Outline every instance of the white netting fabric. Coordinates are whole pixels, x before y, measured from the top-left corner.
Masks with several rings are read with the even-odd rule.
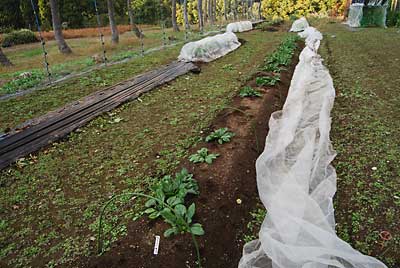
[[[347,20],[345,24],[349,25],[351,27],[356,28],[361,26],[361,20],[363,16],[363,4],[359,4],[355,3],[357,4],[352,4],[349,9],[348,19]]]
[[[291,27],[290,32],[299,32],[305,30],[309,25],[308,20],[307,22],[306,18],[303,17],[294,21]]]
[[[198,41],[188,43],[183,46],[179,55],[178,60],[182,61],[191,62],[209,62],[221,57],[238,48],[241,44],[238,40],[237,36],[231,32],[226,32],[226,33],[204,38]]]
[[[298,34],[300,37],[305,39],[306,46],[313,50],[313,51],[317,52],[318,48],[319,48],[320,42],[323,38],[322,34],[315,28],[313,27],[308,27],[303,31],[298,33]]]
[[[240,32],[249,31],[253,29],[253,25],[251,21],[239,21],[241,22],[237,22],[229,23],[226,28],[226,32]]]
[[[330,112],[332,108],[335,96],[335,92],[332,79],[327,69],[323,66],[321,57],[317,53],[316,47],[312,45],[318,43],[309,41],[312,47],[306,46],[300,54],[300,60],[295,70],[291,83],[288,96],[282,111],[273,113],[269,122],[269,130],[264,151],[257,160],[256,165],[258,190],[261,199],[267,210],[267,215],[262,225],[259,235],[259,239],[246,244],[243,251],[243,256],[239,264],[239,268],[332,268],[336,267],[345,268],[382,268],[386,267],[383,263],[371,257],[363,255],[355,250],[347,243],[341,240],[335,233],[334,211],[332,199],[336,191],[336,171],[330,164],[336,155],[332,147],[329,136],[331,123]]]

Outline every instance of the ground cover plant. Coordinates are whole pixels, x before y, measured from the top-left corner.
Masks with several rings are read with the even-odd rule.
[[[231,98],[237,95],[248,74],[256,71],[260,54],[264,55],[273,51],[282,39],[283,33],[265,33],[254,31],[239,35],[248,41],[236,51],[217,61],[203,66],[201,74],[189,74],[161,88],[141,96],[140,100],[129,103],[92,121],[89,125],[71,134],[67,140],[60,141],[30,157],[26,157],[21,163],[2,171],[0,177],[0,213],[2,221],[0,227],[1,261],[6,267],[55,266],[67,267],[70,262],[80,256],[97,254],[97,237],[99,208],[117,194],[128,193],[123,197],[118,198],[108,207],[103,227],[104,233],[108,234],[104,243],[106,247],[128,233],[127,223],[144,209],[127,195],[133,191],[144,193],[164,175],[173,173],[181,162],[188,158],[190,149],[205,138],[201,135],[216,114],[227,106]],[[46,90],[19,98],[19,103],[15,100],[0,103],[2,128],[13,127],[26,119],[39,115],[106,85],[131,77],[134,72],[142,72],[152,68],[161,62],[167,62],[176,58],[179,49],[173,47],[170,53],[157,53],[134,64],[124,64],[117,66],[110,66],[107,70],[95,72],[86,78],[79,79],[66,83],[57,90]],[[235,68],[229,72],[221,68],[231,63]],[[97,83],[96,76],[104,79]]]

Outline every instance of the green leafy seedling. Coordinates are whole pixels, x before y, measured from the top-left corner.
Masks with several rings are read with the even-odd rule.
[[[263,95],[260,92],[248,86],[246,86],[240,90],[239,95],[241,97],[260,97]]]
[[[155,219],[161,216],[161,212],[165,207],[163,204],[165,203],[172,207],[173,207],[179,204],[183,204],[185,198],[188,194],[192,194],[196,195],[200,193],[199,192],[198,185],[192,174],[188,173],[187,169],[183,168],[181,171],[176,173],[174,177],[169,175],[164,176],[160,181],[150,188],[156,198],[162,202],[157,202],[156,199],[149,199],[145,204],[146,209],[143,213],[147,214],[150,219]]]
[[[258,86],[262,86],[267,85],[272,86],[276,85],[277,82],[280,81],[280,77],[277,75],[273,76],[269,76],[259,77],[256,78],[256,83]]]
[[[200,223],[196,223],[192,224],[192,219],[195,213],[195,205],[193,202],[187,209],[185,205],[181,204],[176,205],[172,211],[170,208],[166,208],[160,213],[164,219],[164,221],[168,223],[171,227],[164,232],[164,236],[167,237],[181,233],[182,234],[187,232],[197,236],[204,235],[204,230]]]
[[[228,128],[221,128],[214,131],[204,139],[206,142],[210,142],[215,140],[220,144],[230,142],[231,138],[232,138],[236,135],[234,133],[229,131]]]
[[[201,149],[197,151],[197,153],[192,155],[189,157],[189,161],[195,163],[202,163],[204,162],[208,164],[212,164],[213,160],[214,160],[220,155],[218,154],[209,153],[207,148],[201,148]]]

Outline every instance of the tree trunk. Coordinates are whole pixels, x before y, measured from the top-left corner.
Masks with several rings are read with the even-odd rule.
[[[176,12],[176,0],[173,0],[171,1],[172,5],[172,12],[171,17],[172,15],[172,21],[173,31],[178,32],[180,31],[177,23]]]
[[[132,31],[134,32],[137,38],[143,38],[144,36],[142,32],[140,31],[138,27],[134,21],[134,17],[131,4],[131,0],[127,0],[127,6],[128,14]]]
[[[57,41],[58,47],[60,52],[64,54],[68,54],[72,52],[71,50],[65,41],[62,32],[61,22],[59,10],[57,0],[50,0],[50,4],[52,19],[53,28],[56,41]]]
[[[208,5],[208,15],[209,21],[211,25],[214,25],[213,16],[213,0],[209,0]]]
[[[190,29],[189,18],[188,20],[187,4],[187,0],[184,0],[183,7],[184,20],[185,24],[185,29],[188,30]]]
[[[199,28],[201,32],[203,32],[204,26],[203,14],[202,7],[202,0],[198,0],[197,5],[198,12]]]
[[[12,64],[3,52],[0,46],[0,64],[3,66],[7,66],[5,67],[12,66]]]
[[[234,11],[233,9],[234,17],[235,22],[238,18],[238,13],[237,15],[238,7],[238,0],[234,0]]]
[[[115,44],[119,43],[119,35],[117,25],[115,19],[115,12],[113,2],[113,0],[107,0],[108,13],[110,25],[112,36],[112,43]]]
[[[262,4],[261,0],[260,0],[258,8],[258,13],[260,21],[262,19],[261,10]]]
[[[224,0],[224,18],[226,22],[228,20],[227,15],[227,9],[228,11],[227,6],[227,0]]]
[[[208,22],[208,1],[210,0],[205,0],[204,3],[205,1],[204,13],[205,11],[204,18],[205,22]]]
[[[216,0],[213,0],[213,5],[212,14],[213,22],[217,22],[216,13],[216,8],[217,4]]]

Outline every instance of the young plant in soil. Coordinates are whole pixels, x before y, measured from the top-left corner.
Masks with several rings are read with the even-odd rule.
[[[276,85],[277,82],[280,81],[280,77],[277,75],[273,75],[275,76],[271,76],[257,77],[256,80],[256,84],[259,86],[266,86],[264,85],[272,86]]]
[[[277,73],[281,73],[279,72],[284,68],[281,66],[288,66],[291,62],[292,57],[297,47],[296,43],[299,38],[298,36],[288,36],[281,44],[276,51],[275,51],[265,59],[265,64],[263,68],[262,69],[266,71]]]
[[[155,219],[160,216],[171,226],[164,233],[165,238],[178,234],[190,233],[196,250],[198,267],[201,267],[201,258],[197,241],[195,236],[200,236],[205,234],[204,229],[200,223],[192,223],[196,208],[193,202],[188,208],[184,204],[184,200],[187,194],[199,194],[197,182],[193,179],[193,175],[188,173],[187,169],[183,169],[179,172],[174,177],[167,175],[154,186],[150,188],[151,192],[149,195],[135,192],[129,193],[125,193],[113,196],[103,207],[99,218],[98,235],[98,250],[99,254],[103,253],[103,238],[105,234],[103,232],[104,219],[106,215],[107,208],[117,199],[125,195],[129,201],[132,197],[143,197],[148,199],[145,205],[147,208],[142,214],[148,214],[150,219]]]
[[[204,147],[199,150],[198,150],[196,154],[194,154],[189,157],[189,161],[195,163],[203,163],[212,164],[213,160],[214,160],[220,155],[218,154],[209,153],[208,149]]]
[[[239,95],[241,97],[260,97],[263,95],[258,91],[249,86],[246,86],[240,90]]]
[[[207,142],[215,141],[215,140],[220,144],[230,142],[231,138],[232,138],[236,135],[234,133],[229,131],[228,128],[221,128],[214,131],[204,139]],[[257,93],[248,93],[251,94],[261,94],[257,91],[256,91],[249,87],[246,88],[249,88],[256,92]],[[254,96],[260,96],[258,95],[251,95]],[[250,90],[246,90],[249,92],[250,92]]]
[[[150,219],[155,219],[161,216],[161,212],[166,208],[164,205],[165,203],[172,207],[173,207],[179,204],[183,204],[185,198],[187,194],[191,194],[198,195],[199,193],[197,182],[193,178],[193,174],[188,173],[187,169],[182,169],[181,171],[175,174],[175,178],[169,175],[164,176],[158,183],[151,187],[150,186],[151,191],[157,199],[161,200],[161,203],[156,201],[155,199],[150,199],[144,204],[147,209],[143,212],[148,215]]]

